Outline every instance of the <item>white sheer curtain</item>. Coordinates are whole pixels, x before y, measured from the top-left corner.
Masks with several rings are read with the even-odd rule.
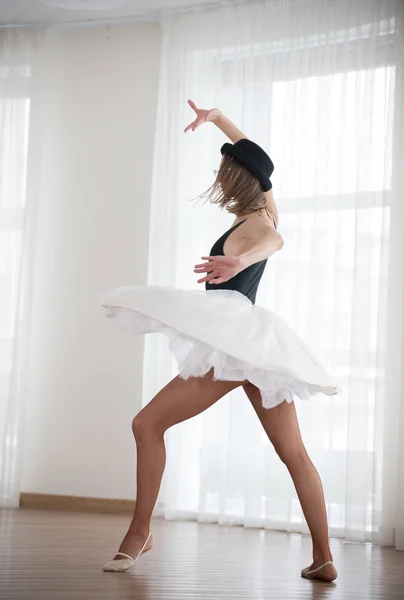
[[[404,517],[398,506],[403,497],[403,461],[399,457],[399,420],[403,432],[402,383],[403,216],[400,174],[399,109],[404,105],[401,79],[403,74],[399,45],[404,34],[401,3],[376,1],[342,2],[275,0],[174,15],[165,21],[152,200],[149,283],[198,288],[192,266],[206,253],[217,236],[232,223],[232,218],[211,206],[196,205],[190,200],[209,186],[219,161],[223,135],[209,124],[185,136],[182,129],[193,117],[185,102],[190,97],[201,107],[219,106],[252,139],[268,150],[275,164],[273,190],[280,209],[280,230],[286,243],[281,253],[269,261],[257,303],[275,311],[298,332],[333,374],[339,377],[343,391],[337,398],[318,397],[297,407],[305,443],[324,483],[331,534],[353,540],[367,540],[404,548]],[[294,488],[286,470],[271,448],[243,392],[238,389],[202,415],[167,431],[168,462],[156,510],[167,518],[183,518],[301,532],[308,532]],[[145,355],[145,402],[177,372],[164,341],[149,335]]]
[[[0,507],[15,507],[19,505],[23,417],[23,393],[27,338],[29,326],[30,285],[34,237],[33,226],[35,219],[35,200],[33,193],[27,202],[27,188],[34,189],[33,183],[35,176],[35,158],[29,143],[29,126],[31,101],[33,60],[38,35],[32,32],[2,29],[0,33]],[[28,156],[32,169],[32,176],[27,174]]]

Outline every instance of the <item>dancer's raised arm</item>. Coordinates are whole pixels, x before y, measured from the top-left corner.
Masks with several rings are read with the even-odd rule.
[[[202,124],[208,122],[214,123],[234,144],[244,139],[248,139],[246,135],[229,119],[225,116],[222,113],[218,108],[204,109],[197,108],[195,104],[192,100],[188,100],[189,106],[193,109],[196,114],[196,118],[185,128],[184,132],[193,131]],[[266,201],[266,207],[269,213],[274,220],[277,227],[279,223],[279,217],[277,205],[273,197],[272,189],[264,192],[264,194]]]

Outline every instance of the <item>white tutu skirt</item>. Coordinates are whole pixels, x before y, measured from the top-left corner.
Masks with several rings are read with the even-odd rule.
[[[320,392],[332,396],[339,391],[331,377],[304,343],[283,320],[269,310],[252,304],[250,300],[237,291],[221,290],[198,291],[159,286],[128,286],[113,289],[101,297],[101,304],[107,309],[106,316],[111,318],[121,328],[133,334],[160,332],[168,337],[171,350],[177,359],[180,377],[185,378],[203,376],[212,369],[216,380],[241,381],[247,380],[260,389],[264,408],[273,408],[284,401],[291,402],[296,397],[305,400]]]

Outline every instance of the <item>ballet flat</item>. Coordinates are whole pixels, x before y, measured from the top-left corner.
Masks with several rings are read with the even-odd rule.
[[[301,570],[301,576],[305,578],[310,579],[316,578],[315,574],[327,565],[332,564],[330,565],[334,565],[332,561],[328,561],[323,564],[315,569],[310,570],[310,567],[307,567]]]
[[[151,536],[151,532],[149,532],[148,536],[145,542],[139,552],[136,558],[132,558],[132,557],[122,552],[117,552],[116,555],[120,555],[126,557],[123,559],[111,560],[103,567],[103,571],[112,572],[122,572],[130,569],[142,554]]]

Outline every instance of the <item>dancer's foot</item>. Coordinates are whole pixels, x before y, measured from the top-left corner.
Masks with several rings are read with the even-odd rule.
[[[122,552],[134,558],[136,558],[147,538],[147,535],[139,534],[132,534],[128,533],[123,540],[119,548],[119,552]],[[143,554],[148,551],[152,548],[153,544],[152,536],[151,535],[148,541],[141,554]],[[116,555],[113,560],[117,560],[122,559],[122,556]]]
[[[139,557],[146,552],[151,549],[153,544],[151,536],[152,535],[146,536],[139,534],[127,534],[124,539],[117,554],[115,555],[114,559],[108,562],[103,569],[105,571],[125,571],[131,568]]]
[[[328,561],[323,561],[315,560],[310,567],[303,569],[301,573],[302,577],[310,579],[316,579],[328,582],[334,581],[337,577],[337,570],[333,564],[332,559]]]

